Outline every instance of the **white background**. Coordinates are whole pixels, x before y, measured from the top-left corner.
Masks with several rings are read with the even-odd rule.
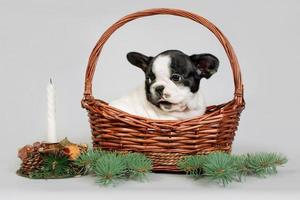
[[[32,1],[0,0],[0,107],[1,141],[0,196],[7,199],[34,199],[75,198],[123,199],[132,198],[141,199],[166,198],[229,199],[236,198],[267,199],[272,198],[299,199],[300,195],[299,110],[300,38],[300,1],[258,0],[245,1],[231,0],[221,1],[213,0],[175,1],[115,0],[103,1],[63,0]],[[284,167],[279,169],[279,174],[265,179],[249,178],[243,183],[234,183],[225,189],[205,180],[195,181],[181,175],[151,174],[148,182],[142,183],[136,182],[122,183],[113,188],[104,188],[97,185],[93,177],[58,180],[31,180],[16,176],[15,173],[20,163],[16,155],[18,147],[46,139],[46,86],[51,76],[54,80],[57,90],[57,131],[60,139],[66,136],[74,142],[91,142],[89,125],[86,111],[81,108],[80,101],[83,96],[84,73],[89,54],[100,36],[109,25],[128,13],[154,7],[167,7],[184,9],[202,15],[217,25],[230,40],[237,54],[241,67],[245,89],[246,108],[242,115],[240,125],[233,146],[233,153],[264,151],[281,152],[289,158],[289,163]],[[95,97],[109,101],[125,94],[143,81],[143,75],[141,71],[131,66],[126,59],[126,53],[130,51],[139,51],[148,55],[155,55],[164,50],[171,49],[179,49],[189,54],[209,52],[214,54],[219,58],[221,63],[219,72],[208,81],[202,81],[201,87],[209,103],[213,104],[228,101],[233,97],[233,84],[229,63],[221,46],[213,35],[203,27],[191,21],[171,16],[157,16],[140,19],[128,24],[115,33],[106,45],[100,58],[93,83]]]

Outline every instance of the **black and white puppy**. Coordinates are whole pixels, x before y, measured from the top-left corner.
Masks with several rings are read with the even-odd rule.
[[[197,54],[189,56],[178,50],[169,50],[161,53],[154,57],[146,56],[140,53],[134,52],[127,53],[127,58],[129,62],[143,70],[145,74],[145,84],[138,88],[128,95],[110,103],[112,106],[129,113],[147,118],[172,120],[193,118],[201,115],[206,111],[206,106],[204,98],[199,88],[201,79],[204,78],[208,79],[217,71],[219,64],[218,58],[210,54]]]

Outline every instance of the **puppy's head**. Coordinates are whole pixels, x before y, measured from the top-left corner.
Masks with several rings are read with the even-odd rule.
[[[197,54],[189,56],[178,50],[170,50],[163,52],[154,57],[148,56],[135,52],[131,52],[127,54],[127,58],[130,63],[142,69],[145,74],[145,88],[148,101],[155,105],[160,109],[167,112],[174,111],[182,111],[186,109],[186,105],[193,97],[197,93],[199,89],[200,80],[203,78],[209,79],[217,70],[219,65],[218,59],[214,56],[210,54]]]

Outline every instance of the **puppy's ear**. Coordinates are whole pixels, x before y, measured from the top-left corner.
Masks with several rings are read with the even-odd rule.
[[[197,69],[197,72],[200,77],[203,77],[207,79],[211,77],[213,74],[217,72],[219,64],[219,61],[214,55],[210,54],[197,54],[190,56],[191,61],[193,62]]]
[[[149,64],[153,57],[149,57],[137,52],[130,52],[127,54],[127,58],[128,60],[131,64],[136,66],[140,68],[145,72]]]

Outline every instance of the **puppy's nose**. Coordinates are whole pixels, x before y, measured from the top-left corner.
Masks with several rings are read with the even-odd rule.
[[[160,96],[164,95],[163,94],[164,86],[158,86],[155,88],[155,92]]]

